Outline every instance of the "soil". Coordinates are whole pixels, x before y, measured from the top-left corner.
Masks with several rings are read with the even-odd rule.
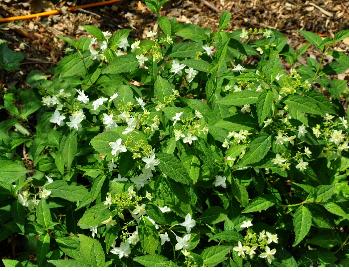
[[[230,29],[245,28],[272,28],[277,29],[287,35],[292,44],[297,46],[305,41],[299,35],[299,30],[303,29],[318,33],[324,36],[332,36],[334,32],[344,29],[349,29],[349,1],[337,0],[315,0],[311,1],[297,0],[188,0],[173,0],[166,4],[161,13],[174,18],[182,22],[189,22],[213,29],[217,28],[220,13],[224,10],[230,11],[233,17]],[[132,28],[134,37],[142,37],[144,33],[154,27],[156,19],[141,1],[132,1],[122,0],[118,3],[113,5],[88,9],[73,13],[67,13],[39,19],[0,24],[0,38],[8,41],[11,48],[25,53],[26,59],[22,65],[22,73],[15,75],[21,77],[34,68],[46,71],[56,63],[64,53],[64,44],[59,37],[63,36],[78,37],[85,34],[80,25],[93,24],[99,26],[104,30],[114,31],[123,28]],[[79,5],[97,1],[76,0],[74,4],[61,0],[55,5],[46,0],[1,0],[0,5],[0,17],[6,17],[22,15],[60,8],[75,4]]]

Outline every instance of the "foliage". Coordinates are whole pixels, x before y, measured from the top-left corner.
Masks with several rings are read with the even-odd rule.
[[[273,30],[253,30],[223,31],[229,26],[230,14],[222,13],[218,32],[162,17],[158,19],[159,33],[149,33],[148,39],[130,42],[128,30],[120,30],[112,34],[91,26],[84,27],[91,36],[76,40],[64,38],[70,48],[69,54],[60,61],[51,77],[34,71],[26,78],[31,89],[10,89],[5,92],[0,110],[8,117],[0,122],[0,196],[0,240],[13,240],[20,235],[23,246],[15,254],[4,257],[3,264],[7,266],[307,266],[348,266],[349,187],[347,180],[349,170],[348,117],[340,101],[348,97],[347,81],[333,77],[349,68],[348,55],[334,50],[336,44],[349,35],[349,31],[338,32],[333,38],[322,38],[313,33],[301,32],[310,44],[294,50],[282,34]],[[320,58],[305,57],[310,45],[319,51]],[[18,55],[9,62],[10,67],[18,67]],[[326,56],[331,56],[333,61],[325,62]]]

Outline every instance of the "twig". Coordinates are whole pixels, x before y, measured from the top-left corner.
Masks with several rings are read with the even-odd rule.
[[[333,17],[333,13],[329,12],[313,3],[310,3],[308,4],[316,8],[321,12],[326,15],[326,16]]]
[[[99,18],[100,18],[102,17],[98,14],[84,9],[79,9],[79,11],[80,11],[87,14],[95,16]]]
[[[205,0],[201,0],[202,3],[214,11],[218,13],[220,13],[219,9],[217,7]]]

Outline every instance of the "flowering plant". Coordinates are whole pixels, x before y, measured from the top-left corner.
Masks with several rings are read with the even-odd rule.
[[[301,32],[309,43],[298,49],[292,49],[283,35],[275,30],[241,30],[230,32],[223,31],[229,25],[230,15],[223,12],[217,32],[162,17],[158,21],[158,32],[152,31],[145,40],[131,40],[129,30],[120,30],[114,33],[104,32],[93,26],[84,27],[91,36],[75,40],[64,38],[69,45],[68,55],[59,62],[52,77],[34,72],[26,79],[32,90],[5,92],[3,107],[10,117],[0,123],[1,168],[0,187],[2,212],[0,241],[18,233],[30,248],[13,259],[3,259],[5,266],[21,265],[72,266],[165,266],[347,266],[349,261],[348,246],[348,205],[349,187],[347,179],[349,169],[348,116],[341,102],[348,97],[347,81],[335,77],[349,69],[349,57],[334,46],[349,35],[349,31],[341,31],[332,38],[322,38],[310,32]],[[310,44],[320,53],[320,58],[305,57]],[[27,260],[31,252],[36,257]]]

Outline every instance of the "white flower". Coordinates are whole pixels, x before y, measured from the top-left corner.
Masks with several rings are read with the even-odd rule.
[[[190,67],[190,68],[185,69],[186,75],[187,73],[186,78],[189,83],[193,82],[192,81],[198,73],[198,71],[197,71]]]
[[[234,71],[241,72],[245,70],[245,69],[242,65],[238,64],[237,66],[236,64],[232,70]]]
[[[245,255],[245,250],[246,250],[244,246],[243,247],[240,240],[238,243],[238,246],[236,246],[232,249],[235,251],[236,251],[239,257],[243,257],[244,259]]]
[[[146,163],[145,167],[146,169],[155,170],[155,166],[159,165],[160,161],[159,160],[155,158],[155,154],[154,153],[148,157],[143,157],[142,160],[143,161]]]
[[[57,126],[62,126],[64,124],[64,120],[66,117],[64,115],[60,114],[60,112],[56,109],[53,114],[51,118],[50,117],[50,122],[59,125]]]
[[[248,39],[249,35],[248,37],[248,31],[247,31],[244,29],[242,29],[242,32],[240,34],[240,38],[244,40],[247,39]]]
[[[279,81],[283,75],[283,74],[278,73],[275,78],[277,82],[278,81]]]
[[[130,237],[128,237],[127,241],[129,244],[136,245],[139,241],[139,237],[138,230],[137,230],[133,232]]]
[[[78,110],[80,111],[73,112],[71,116],[69,118],[70,122],[67,122],[67,126],[71,128],[73,128],[77,130],[81,127],[81,123],[85,118],[85,114],[84,116],[83,110]]]
[[[298,128],[298,137],[300,137],[304,136],[307,132],[305,125],[300,125]]]
[[[341,121],[343,126],[344,126],[345,129],[348,129],[348,123],[347,119],[346,119],[343,117],[339,117],[340,121]]]
[[[129,45],[127,38],[128,37],[125,37],[121,39],[118,45],[118,48],[125,50],[123,51],[127,50],[127,48]]]
[[[201,119],[203,116],[200,111],[196,110],[195,111],[195,117],[199,119]]]
[[[190,214],[188,213],[185,218],[185,221],[184,222],[179,224],[180,225],[184,227],[185,227],[187,232],[190,233],[191,229],[196,226],[196,221],[193,219],[192,218]]]
[[[304,150],[305,155],[309,158],[310,158],[312,153],[308,147],[305,147]]]
[[[18,201],[22,206],[27,207],[28,207],[29,203],[28,201],[29,195],[28,191],[24,191],[18,194]]]
[[[212,46],[205,45],[202,47],[208,56],[212,56],[214,52],[215,48]]]
[[[272,37],[273,32],[271,30],[267,29],[263,32],[263,36],[266,38],[268,38]]]
[[[324,117],[325,120],[327,121],[331,121],[334,117],[334,116],[327,113],[326,113]]]
[[[333,130],[331,137],[329,141],[335,143],[333,144],[339,145],[343,140],[344,142],[345,136],[346,135],[342,134],[342,131],[340,130]]]
[[[278,238],[277,234],[271,234],[270,232],[266,232],[266,235],[268,239],[267,238],[267,243],[269,244],[275,242],[273,243],[278,243]]]
[[[155,229],[159,229],[159,227],[153,219],[148,216],[146,218],[154,225]]]
[[[109,99],[109,102],[113,101],[115,99],[119,96],[118,93],[114,93]]]
[[[266,240],[267,236],[266,235],[266,231],[264,230],[260,232],[259,235],[259,236],[258,240],[260,241],[262,241]]]
[[[173,125],[175,125],[178,121],[182,120],[180,119],[183,113],[184,112],[178,112],[180,113],[176,113],[174,117],[172,117],[172,121],[174,122]]]
[[[248,228],[252,226],[253,226],[252,221],[253,220],[245,220],[245,222],[244,220],[240,226],[242,228]]]
[[[180,74],[181,72],[186,66],[185,64],[180,64],[178,61],[174,60],[173,59],[172,66],[170,72],[174,73],[175,74]]]
[[[103,97],[101,98],[99,98],[92,103],[93,109],[96,110],[102,105],[103,105],[104,102],[108,101],[108,99]]]
[[[121,133],[123,134],[127,134],[131,132],[136,128],[137,124],[137,119],[133,117],[132,117],[128,119],[127,122],[128,127]]]
[[[143,68],[146,66],[144,65],[147,60],[148,62],[148,58],[143,55],[142,53],[141,55],[137,55],[136,57],[138,61],[140,67]]]
[[[244,113],[250,113],[251,111],[250,105],[249,104],[245,104],[241,109],[241,112]]]
[[[131,212],[132,216],[137,220],[139,220],[139,218],[146,214],[145,205],[146,204],[141,204],[143,205],[136,205],[135,209]]]
[[[276,154],[276,157],[273,159],[272,160],[273,163],[277,165],[282,166],[287,160],[280,155],[281,154]]]
[[[76,90],[79,95],[78,94],[77,100],[85,104],[89,102],[89,98],[88,97],[84,92],[83,90],[78,90],[78,89]]]
[[[214,183],[213,183],[215,187],[222,186],[220,187],[226,188],[226,182],[225,184],[226,178],[225,176],[216,176],[215,179]]]
[[[191,236],[191,234],[186,234],[182,237],[180,237],[176,236],[177,244],[175,246],[175,250],[188,249],[189,247],[189,243]]]
[[[42,98],[42,102],[45,106],[50,107],[52,107],[59,104],[59,101],[57,97],[55,96],[47,96]]]
[[[102,32],[106,40],[108,40],[112,35],[112,33],[108,31],[104,31]]]
[[[44,188],[39,192],[39,197],[44,199],[49,197],[51,195],[51,191]]]
[[[144,168],[141,174],[137,176],[131,178],[131,181],[136,185],[137,189],[139,189],[143,187],[148,181],[149,179],[153,177],[153,175],[150,169],[146,169]]]
[[[265,248],[265,252],[262,253],[258,256],[261,258],[266,258],[269,264],[271,264],[271,263],[274,258],[274,254],[276,253],[276,249],[269,250],[271,249],[267,246]]]
[[[185,137],[185,136],[181,130],[179,130],[175,129],[174,132],[175,136],[175,140],[177,141],[184,137]]]
[[[122,144],[122,139],[120,138],[114,142],[109,142],[109,145],[112,149],[111,153],[113,156],[117,156],[120,153],[126,152],[127,150],[125,146],[125,145]]]
[[[188,143],[190,146],[192,143],[192,142],[198,139],[195,135],[194,137],[191,133],[188,133],[187,136],[186,135],[183,139],[183,143]]]
[[[317,137],[315,138],[319,138],[321,134],[320,127],[318,124],[317,126],[312,128],[313,134]]]
[[[100,46],[101,51],[103,52],[108,48],[108,44],[107,41],[103,41]]]
[[[135,98],[137,102],[141,107],[144,111],[145,104],[146,105],[142,98],[140,96],[139,98],[137,97]]]
[[[46,178],[48,183],[51,184],[49,183],[53,183],[53,179],[49,176],[47,176],[45,175]]]
[[[104,202],[104,205],[107,206],[108,206],[108,209],[112,204],[112,197],[110,193],[108,193]]]
[[[308,164],[309,163],[302,160],[304,159],[301,159],[297,165],[296,166],[296,167],[298,170],[303,171],[307,168]]]
[[[155,31],[150,31],[152,30],[146,32],[146,37],[151,39],[155,37],[157,34],[157,32]]]
[[[113,160],[109,162],[108,163],[108,171],[111,172],[115,169],[117,168],[117,164],[115,164]]]
[[[137,49],[138,49],[140,44],[140,40],[139,40],[135,41],[135,42],[131,44],[131,51],[133,52]]]
[[[111,114],[109,115],[104,113],[103,116],[103,124],[107,127],[105,128],[110,129],[116,127],[117,125],[113,119],[113,114]]]
[[[268,118],[268,119],[264,121],[264,126],[262,127],[266,127],[272,123],[274,121],[270,118]]]
[[[255,246],[251,247],[247,246],[244,246],[245,250],[245,253],[250,256],[251,260],[253,258],[256,253],[255,250],[258,248]]]
[[[282,145],[286,142],[288,141],[288,137],[287,136],[283,136],[285,135],[280,131],[278,131],[278,135],[276,137],[276,144],[281,145]]]
[[[97,50],[98,46],[99,46],[96,38],[92,38],[90,42],[89,47],[90,52],[93,59],[96,59],[98,55],[98,51]]]
[[[262,55],[264,52],[262,48],[261,47],[257,47],[259,48],[256,48],[256,51],[260,52],[258,53]]]
[[[122,242],[119,247],[113,247],[112,250],[110,250],[111,253],[119,256],[119,260],[120,259],[124,257],[128,257],[131,252],[130,244],[127,242]]]
[[[167,206],[163,206],[165,207],[159,207],[160,211],[163,213],[171,212],[171,209]]]
[[[165,242],[169,242],[170,240],[170,239],[167,232],[164,234],[160,234],[161,244],[162,246]]]
[[[97,233],[98,227],[96,226],[92,227],[90,227],[91,235],[93,239]]]

